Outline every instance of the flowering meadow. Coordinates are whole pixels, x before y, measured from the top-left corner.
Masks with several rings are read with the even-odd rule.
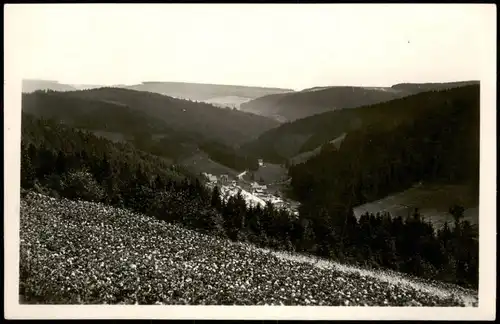
[[[419,289],[426,284],[410,285],[383,279],[364,271],[349,271],[340,267],[322,267],[290,257],[284,257],[270,251],[203,234],[144,215],[98,203],[58,199],[31,192],[21,198],[20,222],[20,302],[51,304],[130,304],[207,305],[315,305],[340,306],[470,306],[470,299],[477,307],[477,293],[452,285],[429,289]]]

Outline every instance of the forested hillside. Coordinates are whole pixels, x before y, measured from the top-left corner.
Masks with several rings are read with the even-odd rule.
[[[127,106],[131,109],[141,111],[149,116],[163,121],[169,127],[177,131],[197,133],[207,139],[214,139],[232,145],[246,141],[278,125],[278,123],[268,118],[229,109],[220,109],[208,104],[183,100],[144,91],[138,91],[115,88],[100,88],[96,89],[60,93],[59,96],[63,97],[82,98],[91,100],[106,101]]]
[[[242,110],[274,118],[281,121],[292,121],[314,115],[334,110],[364,106],[392,100],[425,91],[436,90],[442,90],[472,84],[479,84],[475,81],[466,81],[462,82],[438,83],[412,84],[414,83],[398,84],[391,87],[365,87],[341,86],[317,87],[296,92],[275,94],[264,96],[242,104],[241,107]]]
[[[479,170],[479,86],[467,86],[446,91],[424,93],[390,102],[377,107],[366,107],[360,110],[362,118],[371,122],[349,132],[339,148],[327,147],[318,155],[303,163],[291,167],[290,172],[295,193],[302,201],[327,199],[346,203],[361,204],[407,188],[417,181],[439,182],[448,184],[459,183],[469,183],[478,195]],[[381,119],[382,111],[392,118]],[[392,110],[392,114],[387,113]]]
[[[268,128],[264,122],[269,121],[258,116],[230,111],[222,112],[220,121],[216,119],[217,115],[207,119],[190,118],[200,110],[198,104],[187,101],[174,99],[158,95],[120,89],[101,89],[88,91],[66,92],[40,91],[29,94],[24,94],[22,104],[24,112],[62,122],[77,128],[90,130],[98,134],[110,135],[107,138],[118,137],[127,140],[139,149],[177,161],[192,156],[200,149],[206,152],[215,161],[239,171],[250,168],[255,168],[257,160],[242,155],[231,146],[244,138],[248,138]],[[130,94],[121,98],[114,93],[115,90]],[[221,110],[205,104],[212,112]],[[233,123],[241,127],[238,131]],[[205,110],[202,115],[211,114]],[[149,100],[152,95],[156,101]]]
[[[154,118],[139,110],[134,109],[127,105],[117,102],[75,97],[66,95],[61,92],[51,91],[38,91],[30,94],[24,94],[22,98],[22,108],[24,112],[49,119],[54,119],[67,124],[75,128],[83,128],[91,130],[101,130],[111,132],[116,132],[128,135],[133,135],[141,132],[154,134],[161,133],[168,133],[169,129],[165,123]]]
[[[424,114],[433,112],[438,113],[442,110],[445,115],[447,110],[441,107],[452,107],[455,101],[474,100],[479,104],[479,84],[446,90],[425,92],[410,96],[381,103],[350,109],[345,109],[319,114],[281,125],[264,133],[256,140],[242,145],[242,149],[252,154],[259,156],[271,162],[278,163],[284,163],[289,159],[301,153],[314,150],[332,140],[356,130],[370,132],[369,127],[377,123],[378,128],[383,127],[389,131],[402,123],[412,123],[415,119]],[[429,125],[430,128],[442,127],[442,125],[434,123]]]

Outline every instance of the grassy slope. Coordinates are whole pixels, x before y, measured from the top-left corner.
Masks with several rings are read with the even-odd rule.
[[[296,155],[289,159],[290,163],[293,164],[297,164],[302,163],[306,161],[310,158],[320,153],[323,146],[324,145],[322,145],[312,150],[300,153]],[[332,140],[328,143],[332,144],[338,149],[346,135],[346,133],[343,133],[343,134]]]
[[[259,167],[259,169],[255,171],[245,174],[244,179],[250,181],[252,180],[250,174],[253,173],[255,181],[260,181],[261,178],[265,184],[270,184],[282,181],[287,178],[287,169],[282,166],[278,164],[265,163],[263,166]]]
[[[225,174],[235,177],[239,172],[235,171],[235,170],[214,161],[203,151],[197,151],[199,152],[189,157],[183,159],[178,162],[189,170],[197,174],[204,172],[216,175],[220,175]]]
[[[357,271],[345,266],[325,267],[325,263],[311,264],[311,260],[296,255],[286,256],[204,235],[127,211],[93,203],[61,200],[31,193],[21,201],[20,224],[21,247],[20,256],[20,298],[23,303],[61,303],[164,304],[317,305],[345,305],[400,306],[407,305],[446,306],[477,303],[477,293],[453,286],[447,286],[438,283],[418,282],[402,276],[394,276],[366,271]]]
[[[417,186],[396,194],[388,196],[379,200],[361,205],[354,208],[355,217],[359,217],[366,212],[374,213],[381,212],[388,212],[395,217],[399,216],[406,218],[408,214],[412,212],[414,208],[418,207],[423,217],[433,223],[435,229],[441,228],[446,220],[451,226],[453,222],[453,218],[448,211],[449,207],[456,203],[466,208],[464,219],[468,220],[473,224],[478,224],[479,220],[477,198],[472,196],[467,186],[459,185],[427,184],[421,186]]]

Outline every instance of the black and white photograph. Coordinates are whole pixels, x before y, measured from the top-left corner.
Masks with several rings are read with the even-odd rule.
[[[496,9],[494,4],[171,4],[9,4],[4,7],[4,34],[5,282],[6,318],[172,318],[199,319],[495,319],[496,281]]]

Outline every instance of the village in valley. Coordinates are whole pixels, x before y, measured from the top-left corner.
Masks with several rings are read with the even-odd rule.
[[[230,196],[236,196],[240,191],[247,204],[253,206],[259,205],[264,208],[269,201],[274,207],[287,210],[296,216],[298,216],[298,203],[289,199],[285,198],[283,194],[278,190],[275,183],[266,185],[262,179],[258,182],[252,179],[247,181],[244,177],[249,171],[244,171],[236,176],[234,178],[226,174],[216,175],[204,172],[202,174],[207,181],[206,185],[212,190],[217,185],[220,191],[221,197],[225,202]],[[259,159],[259,168],[264,167],[264,163],[263,160]]]

